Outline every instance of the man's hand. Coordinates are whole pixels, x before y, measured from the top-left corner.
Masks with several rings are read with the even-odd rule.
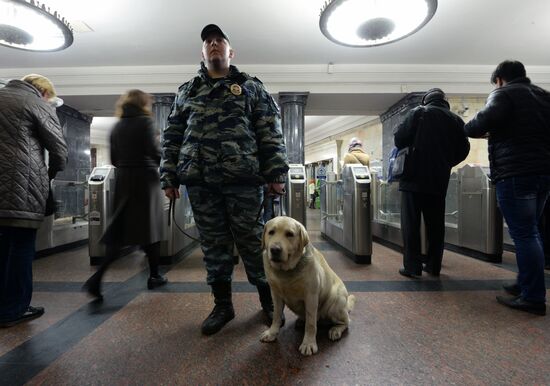
[[[268,187],[267,192],[268,195],[285,195],[286,193],[285,188],[285,184],[283,183],[268,183]]]
[[[170,187],[168,187],[164,189],[165,196],[171,200],[178,199],[180,198],[180,193],[178,188]]]

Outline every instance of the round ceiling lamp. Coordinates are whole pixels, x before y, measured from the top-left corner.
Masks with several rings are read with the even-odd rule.
[[[0,0],[0,45],[30,51],[58,51],[69,47],[73,42],[73,33],[70,24],[56,11],[50,11],[50,8],[45,5],[33,0]]]
[[[437,8],[437,0],[329,0],[322,9],[319,22],[322,33],[330,40],[341,45],[353,47],[366,47],[387,44],[404,38],[418,31],[433,17]]]

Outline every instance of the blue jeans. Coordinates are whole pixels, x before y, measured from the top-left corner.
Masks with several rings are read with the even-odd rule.
[[[535,303],[545,303],[546,293],[544,270],[544,254],[542,241],[538,225],[541,216],[544,209],[545,203],[550,194],[550,175],[537,175],[535,176],[520,176],[507,178],[500,180],[496,183],[496,189],[497,197],[500,208],[509,228],[510,235],[515,244],[518,269],[518,284],[521,289],[521,295],[524,300]]]
[[[32,263],[35,256],[35,244],[37,229],[9,227],[0,227],[0,321],[10,321],[16,319],[26,312],[31,300],[33,287],[32,276]]]

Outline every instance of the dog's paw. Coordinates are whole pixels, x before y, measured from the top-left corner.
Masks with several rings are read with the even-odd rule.
[[[318,352],[318,347],[316,343],[317,342],[309,342],[311,343],[302,342],[301,346],[300,344],[299,350],[303,356],[309,356]]]
[[[335,326],[331,328],[330,327],[329,333],[328,335],[330,340],[334,341],[339,340],[342,336],[343,332],[345,331],[346,327],[340,326]]]
[[[261,334],[260,339],[261,342],[272,342],[276,340],[277,338],[278,332],[274,332],[270,330],[272,329],[268,329]]]

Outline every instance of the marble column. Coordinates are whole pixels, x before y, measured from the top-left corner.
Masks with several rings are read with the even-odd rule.
[[[162,131],[166,126],[168,117],[171,111],[171,107],[173,102],[175,98],[175,94],[170,93],[168,94],[153,94],[153,119],[155,123],[155,126],[159,132],[159,135],[162,135]]]
[[[288,156],[290,163],[299,164],[304,164],[305,158],[304,127],[305,108],[309,92],[281,92],[279,95],[279,105],[281,109],[282,121],[282,129]]]

